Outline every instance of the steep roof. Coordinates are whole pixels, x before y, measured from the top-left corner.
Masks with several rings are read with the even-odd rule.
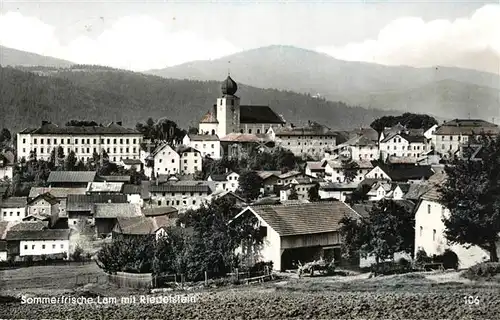
[[[171,218],[166,216],[162,216],[150,217],[138,216],[140,217],[117,217],[117,224],[113,231],[123,234],[136,235],[145,235],[152,234],[160,228],[163,227],[175,226],[177,218]]]
[[[420,183],[416,184],[410,184],[408,191],[407,191],[403,197],[404,199],[416,201],[420,199],[432,186],[428,183]]]
[[[10,197],[3,200],[4,201],[0,200],[0,208],[21,208],[26,206],[27,204],[27,198],[25,197]]]
[[[253,206],[245,208],[243,212],[250,208],[281,236],[288,236],[314,234],[338,231],[340,227],[339,222],[344,216],[348,216],[358,218],[359,216],[349,207],[345,203],[338,201],[322,202],[285,205]]]
[[[110,218],[127,217],[142,216],[141,208],[138,204],[126,203],[96,203],[95,206],[95,212],[94,214],[95,218]]]
[[[67,198],[69,194],[70,195],[79,194],[81,195],[86,193],[86,188],[62,188],[56,187],[52,188],[48,187],[32,187],[29,194],[29,198],[34,198],[40,195],[45,193],[49,193],[56,198]]]
[[[208,111],[202,118],[200,121],[200,123],[218,123],[218,121],[211,111]]]
[[[140,133],[136,130],[123,127],[115,123],[111,123],[106,126],[60,126],[51,123],[47,123],[35,129],[25,129],[19,133],[26,134],[37,134],[66,135],[134,135],[140,135]]]
[[[283,124],[285,123],[284,119],[274,112],[269,106],[257,105],[240,105],[240,123],[270,123]]]
[[[48,178],[47,182],[50,183],[86,183],[90,182],[95,181],[96,177],[96,171],[51,171]]]
[[[34,240],[69,240],[70,234],[70,229],[45,229],[43,230],[19,231],[13,231],[11,230],[7,232],[7,238],[6,236],[7,241],[11,241]]]
[[[39,195],[29,201],[28,204],[30,204],[34,203],[40,199],[42,199],[46,201],[50,204],[53,205],[59,203],[59,200],[49,193],[46,193]]]

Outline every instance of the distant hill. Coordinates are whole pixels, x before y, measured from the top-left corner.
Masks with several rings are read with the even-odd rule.
[[[321,96],[332,101],[337,100],[370,108],[377,108],[404,111],[416,111],[438,115],[444,115],[449,118],[466,116],[469,112],[483,118],[488,118],[499,115],[500,76],[496,74],[450,67],[416,68],[401,66],[386,66],[368,63],[341,61],[322,53],[290,46],[270,46],[246,51],[211,61],[197,61],[159,70],[152,70],[147,73],[170,78],[201,80],[212,80],[224,78],[226,70],[230,67],[231,73],[239,82],[262,88],[274,88]]]
[[[74,63],[64,60],[28,52],[14,49],[2,46],[0,46],[0,65],[5,66],[40,66],[63,67],[67,67],[73,65]]]
[[[86,119],[100,122],[115,121],[123,121],[124,125],[133,126],[139,121],[144,121],[149,117],[156,119],[165,117],[175,121],[184,128],[190,125],[196,126],[199,120],[211,107],[220,95],[220,82],[164,79],[160,77],[96,66],[75,66],[63,69],[38,67],[16,69],[12,68],[0,68],[0,77],[2,81],[0,88],[0,126],[18,130],[28,126],[38,126],[42,120],[48,120],[58,123],[64,123],[70,119]],[[278,113],[283,115],[288,122],[305,122],[311,119],[338,129],[346,129],[370,124],[373,119],[391,113],[387,111],[371,110],[349,106],[341,102],[332,102],[302,94],[272,89],[261,89],[240,84],[238,92],[243,104],[268,104]]]

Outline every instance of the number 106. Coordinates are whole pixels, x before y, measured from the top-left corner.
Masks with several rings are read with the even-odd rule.
[[[464,303],[470,305],[474,305],[472,304],[478,305],[479,303],[480,302],[478,297],[476,296],[466,296],[462,299],[464,299]]]

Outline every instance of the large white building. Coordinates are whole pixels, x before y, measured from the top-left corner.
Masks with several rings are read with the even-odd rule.
[[[150,155],[148,159],[153,162],[153,166],[155,174],[155,176],[162,174],[180,174],[180,156],[169,144],[165,144],[156,148]]]
[[[187,134],[183,140],[183,144],[197,150],[201,153],[202,157],[209,157],[213,159],[219,159],[222,157],[221,144],[219,139],[217,135],[203,135]]]
[[[73,150],[78,159],[85,161],[92,158],[94,153],[101,154],[104,149],[107,153],[111,162],[119,163],[123,159],[139,159],[140,153],[140,144],[142,140],[142,134],[132,129],[122,127],[121,122],[111,123],[106,126],[60,126],[44,121],[43,120],[41,127],[34,129],[25,129],[17,134],[17,155],[18,159],[24,158],[28,161],[31,152],[35,152],[38,159],[45,160],[49,160],[52,149],[61,147],[66,157]]]
[[[180,212],[190,209],[198,209],[208,196],[212,194],[215,190],[215,186],[213,182],[203,181],[179,181],[175,182],[169,182],[157,185],[150,185],[149,190],[152,207],[174,207]]]
[[[199,133],[216,135],[221,138],[231,133],[265,134],[271,128],[276,128],[284,126],[285,120],[268,106],[252,105],[240,105],[240,98],[235,95],[237,91],[238,87],[235,81],[229,75],[222,83],[221,87],[222,95],[217,101],[213,108],[205,114],[199,124]]]
[[[380,142],[380,152],[385,155],[384,158],[388,156],[402,157],[413,158],[415,159],[428,152],[430,148],[424,135],[411,135],[404,133],[396,133],[389,135]]]
[[[70,229],[43,229],[45,230],[15,231],[8,231],[6,238],[7,242],[15,244],[14,247],[16,249],[8,253],[21,257],[32,256],[47,256],[59,254],[64,254],[64,258],[68,258],[71,249],[69,240],[70,236]]]

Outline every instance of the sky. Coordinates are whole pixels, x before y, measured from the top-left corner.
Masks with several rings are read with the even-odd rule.
[[[437,3],[429,1],[258,1],[126,1],[73,1],[14,1],[0,0],[0,45],[86,64],[97,64],[138,71],[162,68],[196,60],[214,59],[242,51],[270,45],[291,45],[321,52],[343,60],[370,62],[388,65],[406,65],[418,67],[448,64],[460,67],[500,73],[500,4],[496,1],[441,1]]]

